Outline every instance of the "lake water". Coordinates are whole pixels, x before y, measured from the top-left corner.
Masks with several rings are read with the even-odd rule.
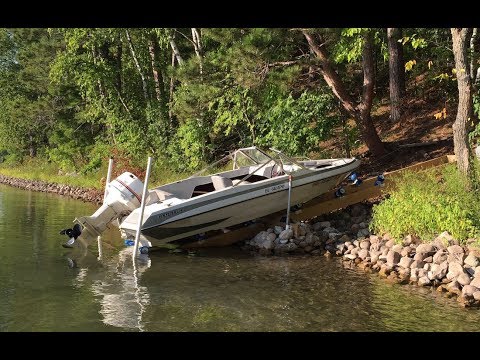
[[[100,258],[96,242],[85,251],[60,247],[68,238],[58,234],[60,230],[71,226],[75,217],[92,214],[96,209],[95,205],[55,195],[21,190],[0,185],[0,331],[249,331],[300,331],[319,332],[342,331],[480,331],[480,310],[460,308],[454,300],[445,298],[430,289],[388,284],[378,277],[343,268],[338,258],[330,259],[308,256],[284,257],[264,257],[247,254],[236,247],[200,250],[195,256],[170,253],[166,250],[151,253],[133,267],[130,247],[126,249],[116,229],[104,234]]]

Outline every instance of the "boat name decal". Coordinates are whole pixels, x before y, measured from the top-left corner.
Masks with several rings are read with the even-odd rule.
[[[182,213],[185,210],[183,209],[176,209],[174,210],[173,210],[163,213],[158,216],[161,218],[165,218]]]
[[[265,194],[272,193],[277,191],[282,190],[286,188],[286,185],[284,184],[279,184],[265,189]]]

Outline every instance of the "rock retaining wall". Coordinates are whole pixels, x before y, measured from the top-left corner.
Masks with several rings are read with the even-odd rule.
[[[46,192],[53,193],[60,195],[67,196],[85,201],[101,204],[103,203],[103,192],[96,189],[89,189],[78,187],[47,182],[36,180],[28,180],[2,175],[0,175],[0,183],[8,185],[27,190]]]
[[[335,214],[330,217],[326,216],[317,219],[312,223],[292,224],[292,229],[284,230],[280,225],[261,232],[252,239],[244,242],[243,249],[266,255],[302,254],[323,255],[328,257],[339,256],[345,267],[357,267],[367,272],[376,272],[390,282],[402,284],[413,284],[424,287],[430,286],[450,297],[456,297],[458,302],[465,307],[480,305],[480,250],[472,246],[462,246],[445,231],[429,243],[423,243],[411,236],[407,236],[401,243],[396,243],[386,235],[381,236],[370,233],[368,226],[371,206],[358,204],[346,210]]]

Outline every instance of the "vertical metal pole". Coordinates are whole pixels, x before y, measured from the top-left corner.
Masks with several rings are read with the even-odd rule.
[[[152,158],[148,156],[148,160],[146,173],[145,177],[143,190],[141,202],[140,213],[138,220],[137,228],[135,238],[135,242],[133,252],[133,259],[135,259],[138,251],[139,237],[140,237],[141,227],[142,224],[145,205],[147,195],[148,191],[148,182],[150,174]]]
[[[114,158],[110,157],[108,166],[107,175],[105,186],[103,201],[105,204],[105,200],[107,195],[107,187],[111,180],[111,176],[113,165],[113,159]],[[103,252],[101,240],[101,235],[97,236],[98,254],[98,260],[101,260],[103,256]]]
[[[292,176],[293,175],[289,174],[288,181],[289,181],[288,194],[288,201],[287,210],[286,225],[286,229],[289,229],[289,216],[290,212],[291,196],[292,180]]]
[[[110,182],[111,180],[111,176],[113,164],[113,158],[110,158],[109,161],[107,176],[106,181],[104,194],[104,198],[103,200],[105,203],[105,199],[107,194],[107,186]]]
[[[103,252],[101,240],[101,236],[97,236],[98,253],[98,260],[102,260],[103,254]]]

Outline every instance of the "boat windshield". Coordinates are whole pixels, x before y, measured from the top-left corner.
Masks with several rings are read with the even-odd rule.
[[[249,148],[245,148],[239,149],[235,152],[234,157],[234,169],[239,167],[257,165],[264,164],[274,159],[262,151],[255,147],[251,147]]]

